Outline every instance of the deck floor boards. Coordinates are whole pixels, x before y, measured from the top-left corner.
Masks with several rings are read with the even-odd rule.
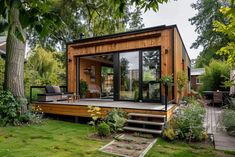
[[[159,103],[140,102],[120,101],[102,100],[79,100],[81,101],[73,102],[63,101],[51,102],[47,102],[47,104],[55,104],[70,105],[74,105],[89,106],[89,105],[101,107],[116,108],[120,108],[135,109],[152,110],[165,110],[165,105],[163,105]],[[167,110],[171,109],[174,105],[172,104],[168,104],[167,109]]]
[[[224,150],[235,151],[235,137],[229,136],[224,129],[220,122],[222,110],[221,108],[209,106],[206,106],[206,113],[205,122],[204,124],[207,130],[208,135],[209,134],[212,134],[214,137],[214,141],[215,149],[222,150]]]

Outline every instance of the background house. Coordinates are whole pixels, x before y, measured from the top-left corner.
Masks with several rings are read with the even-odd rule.
[[[202,84],[201,79],[200,81],[200,76],[204,74],[205,72],[205,68],[194,68],[196,69],[192,69],[191,72],[191,86],[193,90],[197,91]]]

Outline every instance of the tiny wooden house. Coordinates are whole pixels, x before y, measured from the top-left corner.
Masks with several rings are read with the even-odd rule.
[[[150,102],[154,102],[163,103],[165,96],[165,89],[159,80],[164,76],[169,75],[173,75],[173,85],[168,88],[168,101],[178,98],[177,75],[178,71],[185,71],[188,76],[188,82],[184,90],[184,95],[188,95],[190,88],[190,59],[176,25],[168,26],[163,26],[153,27],[144,29],[121,33],[77,40],[67,44],[67,81],[68,91],[77,93],[88,99],[111,99],[115,101],[127,101]],[[87,90],[83,92],[84,86],[87,86]]]

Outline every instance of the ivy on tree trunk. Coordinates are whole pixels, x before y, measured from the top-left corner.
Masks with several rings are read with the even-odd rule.
[[[9,15],[11,19],[12,24],[10,30],[9,28],[7,39],[6,49],[5,78],[4,89],[10,91],[17,99],[21,104],[22,105],[21,109],[21,113],[25,113],[27,110],[27,105],[26,107],[27,102],[25,98],[24,91],[24,65],[25,49],[26,45],[24,41],[20,40],[17,36],[19,32],[19,28],[22,28],[19,19],[19,10],[17,7],[13,7],[9,12]]]

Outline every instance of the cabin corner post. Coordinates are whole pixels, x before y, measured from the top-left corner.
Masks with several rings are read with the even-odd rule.
[[[65,81],[66,86],[66,90],[68,93],[68,44],[66,44],[66,49],[65,53],[66,57],[65,55],[66,63],[66,70],[65,68],[66,72],[65,70],[66,74],[66,83]]]
[[[172,52],[172,76],[173,80],[172,83],[174,84],[175,83],[175,50],[174,45],[175,47],[175,42],[174,37],[175,39],[174,34],[174,27],[172,30],[172,46],[171,44]],[[175,85],[174,85],[172,87],[172,99],[175,99]]]

